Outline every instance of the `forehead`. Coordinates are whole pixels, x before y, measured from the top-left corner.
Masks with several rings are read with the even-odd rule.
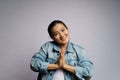
[[[51,32],[54,32],[59,31],[64,28],[66,27],[62,24],[60,23],[56,24],[51,30]]]

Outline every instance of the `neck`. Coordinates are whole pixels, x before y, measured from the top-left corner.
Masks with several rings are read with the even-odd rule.
[[[66,51],[68,44],[68,43],[64,45],[61,45],[60,48],[61,48],[60,51],[63,55]]]
[[[59,46],[62,48],[67,48],[67,44],[63,45]]]
[[[66,44],[60,45],[61,48],[67,48],[68,44],[68,41]]]

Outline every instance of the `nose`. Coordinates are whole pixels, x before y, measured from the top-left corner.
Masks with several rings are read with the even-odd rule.
[[[60,37],[64,37],[62,36],[64,35],[61,31],[60,36]]]

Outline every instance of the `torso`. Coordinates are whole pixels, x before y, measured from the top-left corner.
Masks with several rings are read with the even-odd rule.
[[[58,69],[57,71],[56,69],[55,76],[54,74],[53,80],[66,80],[64,78],[64,74],[62,69]]]

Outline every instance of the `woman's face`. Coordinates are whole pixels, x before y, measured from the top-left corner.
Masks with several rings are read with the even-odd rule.
[[[69,39],[69,32],[67,28],[66,30],[66,28],[63,24],[59,23],[55,25],[51,30],[52,35],[52,39],[58,43],[60,45],[66,45],[68,43]]]

